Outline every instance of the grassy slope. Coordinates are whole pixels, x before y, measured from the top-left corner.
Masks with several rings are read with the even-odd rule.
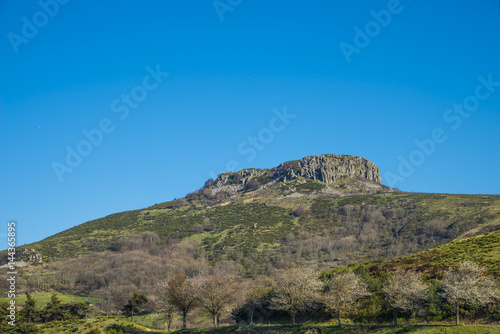
[[[440,277],[447,268],[457,266],[465,260],[471,260],[480,264],[490,273],[500,277],[500,230],[462,239],[453,241],[435,248],[424,251],[414,255],[402,257],[386,261],[377,261],[360,264],[355,263],[348,266],[353,269],[379,274],[384,274],[395,269],[410,270],[414,270],[420,272],[429,277]],[[327,275],[343,268],[338,268],[326,273]]]
[[[115,250],[117,242],[124,236],[145,231],[154,231],[159,235],[162,243],[172,239],[181,240],[197,240],[209,256],[209,260],[214,261],[245,256],[250,253],[261,254],[281,247],[287,235],[305,231],[312,236],[321,235],[326,231],[337,231],[340,227],[345,230],[344,234],[358,236],[364,223],[361,211],[357,225],[345,221],[339,214],[342,208],[355,205],[364,209],[374,208],[386,215],[382,222],[375,221],[379,230],[377,240],[373,241],[360,252],[346,255],[350,261],[364,261],[384,256],[392,238],[396,235],[399,241],[413,245],[417,252],[449,241],[454,237],[437,235],[424,235],[427,222],[446,220],[447,229],[454,229],[455,237],[467,233],[482,233],[487,226],[500,225],[500,195],[461,195],[410,193],[398,193],[349,195],[350,183],[343,181],[328,186],[313,180],[296,180],[285,183],[278,183],[262,192],[242,193],[226,200],[216,201],[204,198],[192,198],[183,207],[175,207],[175,202],[167,202],[144,209],[119,213],[82,224],[25,247],[34,249],[42,254],[45,260],[79,256],[94,252]],[[317,196],[317,191],[324,191],[325,187],[333,191],[344,191],[345,196]],[[293,217],[292,211],[299,206],[305,207],[309,215],[299,218]],[[208,218],[211,228],[198,230]],[[338,232],[332,232],[333,237],[339,236]]]
[[[80,302],[89,303],[93,302],[88,298],[90,297],[73,295],[63,294],[58,293],[57,296],[63,303],[76,302]],[[31,293],[32,297],[36,300],[38,306],[42,306],[43,307],[49,303],[53,293],[47,292],[41,292],[39,293]],[[15,299],[16,305],[24,305],[27,297],[23,294],[21,295],[17,295]],[[0,298],[0,302],[10,301],[10,298]]]
[[[155,330],[138,323],[132,322],[128,319],[121,317],[108,317],[110,318],[99,316],[101,317],[94,317],[80,320],[62,321],[54,321],[48,324],[38,325],[42,334],[69,333],[78,333],[82,334],[87,333],[94,329],[100,329],[101,333],[105,333],[109,330],[115,328],[119,331],[122,330],[124,334],[145,334],[166,333],[165,331]]]
[[[456,266],[465,260],[472,260],[481,264],[491,273],[496,275],[500,275],[500,230],[451,242],[430,250],[411,256],[396,259],[386,262],[390,266],[403,266],[407,268],[415,269],[421,272],[434,273],[439,273],[451,266]]]

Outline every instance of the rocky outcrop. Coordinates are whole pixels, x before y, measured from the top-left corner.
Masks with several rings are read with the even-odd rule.
[[[317,180],[328,184],[336,182],[344,177],[353,178],[361,178],[381,184],[381,177],[378,167],[372,162],[361,157],[348,156],[344,155],[331,155],[321,155],[305,157],[297,161],[288,162],[281,164],[278,168],[285,169],[285,173],[282,177],[284,181],[293,179],[300,177]]]
[[[336,182],[344,178],[357,178],[381,184],[381,177],[378,167],[372,162],[364,158],[345,155],[340,155],[328,154],[326,155],[309,156],[299,160],[286,162],[281,164],[277,167],[270,169],[246,169],[233,173],[233,172],[221,174],[212,184],[212,190],[216,192],[224,190],[234,193],[240,190],[245,189],[250,181],[254,179],[260,182],[261,185],[268,185],[278,182],[283,182],[296,179],[300,177],[316,180],[327,184]]]

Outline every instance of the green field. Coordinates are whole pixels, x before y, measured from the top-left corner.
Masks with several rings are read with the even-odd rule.
[[[57,293],[57,297],[64,303],[75,302],[92,303],[92,300],[88,297],[84,296],[70,295]],[[39,293],[31,293],[32,297],[36,300],[38,306],[45,306],[50,301],[52,294],[51,292],[41,292]],[[24,305],[27,297],[23,294],[21,295],[17,295],[15,299],[16,305]],[[10,298],[0,298],[0,302],[10,301]]]
[[[58,321],[54,321],[48,324],[38,325],[38,326],[43,334],[68,333],[79,333],[81,334],[88,333],[92,330],[97,329],[104,333],[111,329],[115,329],[118,331],[122,330],[124,334],[167,333],[164,331],[158,331],[138,323],[132,322],[128,319],[120,317],[94,317],[92,318],[78,320]]]

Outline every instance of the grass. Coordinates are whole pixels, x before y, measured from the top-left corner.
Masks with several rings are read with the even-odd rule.
[[[82,334],[89,333],[92,329],[97,329],[101,331],[101,333],[105,333],[111,329],[115,329],[118,331],[123,331],[123,334],[153,334],[166,333],[165,331],[157,330],[147,326],[134,322],[132,322],[128,319],[121,317],[104,317],[100,316],[80,320],[54,321],[47,324],[38,325],[42,334],[69,333],[75,333]]]
[[[228,333],[264,333],[297,334],[301,333],[310,334],[316,333],[329,334],[367,333],[380,334],[402,333],[441,334],[473,334],[500,333],[500,326],[472,325],[455,326],[441,325],[403,325],[396,327],[388,325],[343,325],[341,329],[334,325],[328,325],[322,324],[314,325],[299,325],[295,326],[287,325],[255,326],[233,326],[214,328],[187,329],[173,332],[177,334],[184,333],[188,334],[203,333],[225,334]]]
[[[92,303],[91,298],[84,296],[70,295],[57,293],[57,296],[63,303],[76,302]],[[48,292],[42,292],[38,293],[32,293],[31,295],[36,301],[38,306],[43,306],[47,305],[51,298],[52,293]],[[18,294],[15,299],[16,305],[24,305],[26,301],[26,297],[24,294],[20,295]],[[0,298],[0,302],[9,301],[9,298]]]

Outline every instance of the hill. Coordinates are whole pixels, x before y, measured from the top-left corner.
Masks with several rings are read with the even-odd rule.
[[[271,169],[249,169],[219,175],[218,179],[207,181],[204,187],[183,198],[142,209],[118,213],[82,224],[35,243],[18,248],[17,260],[39,265],[25,268],[26,277],[48,278],[52,287],[57,280],[49,277],[60,277],[61,284],[85,283],[81,266],[88,271],[99,267],[103,282],[109,282],[121,275],[132,277],[133,273],[116,270],[117,266],[140,267],[147,272],[152,265],[157,268],[153,276],[181,269],[188,271],[198,266],[217,263],[229,266],[247,276],[266,275],[275,269],[299,265],[326,270],[351,263],[390,259],[423,251],[460,238],[500,229],[500,195],[466,195],[405,193],[382,186],[379,170],[373,163],[363,158],[341,155],[320,155],[287,162]],[[88,280],[95,284],[95,277]],[[3,251],[3,263],[7,259]],[[116,268],[110,272],[104,268]]]

